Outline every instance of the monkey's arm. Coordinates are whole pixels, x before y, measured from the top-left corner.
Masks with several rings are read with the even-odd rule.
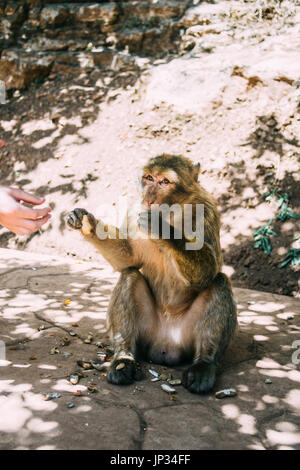
[[[104,225],[102,221],[96,220],[94,216],[90,214],[84,209],[76,209],[70,213],[67,219],[67,222],[69,226],[75,229],[80,229],[85,238],[97,248],[105,259],[110,263],[115,270],[120,271],[130,267],[140,268],[129,240],[121,238],[119,229],[112,226]]]

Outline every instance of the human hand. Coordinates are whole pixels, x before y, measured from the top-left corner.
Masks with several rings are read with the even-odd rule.
[[[18,235],[29,235],[37,230],[50,219],[51,216],[49,207],[39,209],[31,208],[21,204],[21,201],[35,205],[39,205],[45,202],[44,198],[41,199],[35,196],[15,188],[0,186],[0,224],[8,229]]]

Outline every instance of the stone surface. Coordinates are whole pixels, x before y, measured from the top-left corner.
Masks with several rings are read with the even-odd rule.
[[[0,72],[1,80],[3,80],[7,89],[14,88],[23,88],[33,80],[43,78],[49,73],[53,60],[51,56],[40,56],[40,54],[36,54],[34,58],[25,54],[21,57],[16,51],[7,51],[1,55]]]
[[[293,298],[243,289],[235,289],[239,313],[239,331],[222,365],[214,391],[206,396],[199,396],[188,393],[182,386],[178,386],[175,401],[160,389],[161,382],[153,383],[145,365],[145,379],[131,386],[119,387],[107,383],[105,376],[95,370],[87,371],[78,385],[71,385],[68,379],[70,373],[78,369],[76,360],[96,358],[97,349],[95,343],[100,340],[107,342],[105,331],[105,318],[108,299],[118,276],[104,263],[94,264],[37,254],[0,249],[0,340],[5,342],[0,344],[0,449],[7,449],[272,449],[300,449],[300,367],[292,362],[300,358],[296,349],[300,331],[300,301]],[[226,388],[235,388],[238,393],[236,397],[217,400],[214,392]],[[59,392],[62,397],[45,401],[45,394]],[[167,369],[176,378],[180,378],[183,368]],[[94,336],[92,344],[85,344],[84,340],[90,331]],[[72,340],[70,345],[62,346],[61,341],[66,335]],[[96,385],[97,393],[88,392],[88,384]],[[158,372],[167,372],[160,366],[151,365]],[[58,347],[59,353],[51,355],[49,350]],[[72,396],[76,390],[81,390],[82,396]],[[71,410],[67,406],[71,401],[75,406]],[[70,331],[76,332],[76,336],[69,336]]]
[[[115,54],[115,50],[128,50],[132,53],[157,55],[178,51],[179,29],[177,25],[178,19],[183,15],[191,0],[174,1],[160,0],[154,3],[140,1],[126,2],[79,2],[51,1],[41,2],[28,0],[27,5],[15,3],[5,2],[0,7],[0,79],[5,82],[7,90],[14,88],[23,88],[27,86],[29,81],[24,67],[20,67],[25,52],[30,56],[30,63],[34,63],[36,59],[36,51],[44,51],[47,57],[51,57],[51,63],[54,71],[70,73],[77,73],[97,67],[111,67],[111,62],[103,64],[90,64],[85,57],[86,51],[95,50],[110,42],[109,37],[115,33],[111,53]],[[81,52],[83,59],[72,68],[66,63],[62,63],[61,50],[70,52],[75,50]],[[45,71],[40,68],[31,69],[32,73],[32,80],[45,77]],[[12,64],[8,65],[5,55],[15,52]],[[22,79],[22,73],[26,74],[26,79]]]

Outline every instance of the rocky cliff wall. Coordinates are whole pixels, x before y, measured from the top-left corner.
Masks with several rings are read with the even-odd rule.
[[[60,2],[51,0],[22,0],[18,1],[0,1],[0,80],[4,81],[8,89],[25,87],[31,80],[44,77],[51,71],[74,73],[95,68],[119,68],[131,61],[133,55],[145,55],[158,57],[164,54],[177,51],[180,34],[180,21],[192,0],[113,1],[95,2],[73,0]]]

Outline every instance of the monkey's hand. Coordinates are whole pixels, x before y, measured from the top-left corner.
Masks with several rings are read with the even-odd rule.
[[[213,363],[208,364],[203,362],[201,363],[197,363],[193,365],[183,372],[182,383],[185,388],[186,388],[191,392],[201,394],[208,393],[212,388],[215,382],[217,366]]]
[[[159,239],[172,240],[182,238],[177,230],[167,221],[163,218],[160,212],[154,209],[150,209],[152,210],[140,213],[138,220],[138,224],[139,228],[142,232],[147,233],[149,237],[155,239]]]
[[[67,223],[71,228],[76,229],[81,229],[81,230],[84,235],[88,235],[94,233],[96,228],[97,222],[93,215],[89,213],[84,209],[77,208],[70,212],[67,218]]]
[[[120,358],[113,361],[109,370],[107,377],[108,382],[118,385],[127,385],[139,380],[143,379],[144,375],[140,366],[137,362],[127,359]]]

